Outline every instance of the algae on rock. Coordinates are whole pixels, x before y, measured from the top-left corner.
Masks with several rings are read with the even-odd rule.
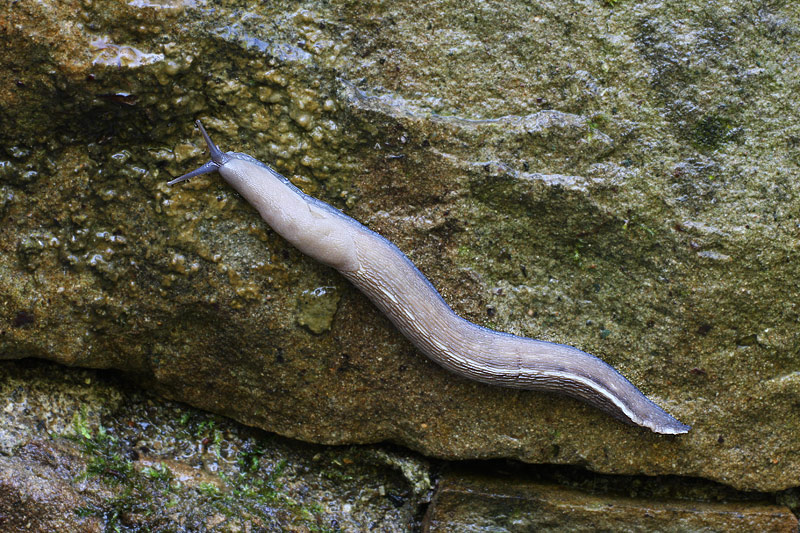
[[[5,10],[0,63],[7,74],[0,79],[0,358],[40,357],[69,365],[120,369],[163,395],[284,435],[320,443],[394,442],[444,458],[510,457],[537,463],[580,464],[599,472],[703,476],[743,489],[775,490],[797,485],[799,419],[794,414],[798,389],[798,169],[800,82],[789,66],[798,56],[798,11],[793,5],[684,1],[665,3],[544,2],[372,3],[269,3],[39,2],[20,0]],[[545,394],[494,388],[457,378],[426,360],[361,296],[334,272],[304,257],[267,228],[248,205],[213,175],[176,190],[164,184],[205,158],[191,123],[202,118],[222,149],[241,151],[272,164],[300,187],[358,219],[396,243],[419,266],[458,313],[482,325],[579,347],[608,361],[666,409],[695,428],[686,437],[664,438],[630,428],[574,401]],[[297,301],[308,280],[342,289],[330,327],[312,336],[298,322]]]

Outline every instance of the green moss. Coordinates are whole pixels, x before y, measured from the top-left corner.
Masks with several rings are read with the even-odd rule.
[[[172,473],[163,462],[153,467],[146,467],[141,470],[141,473],[149,479],[160,481],[168,485],[174,478]]]
[[[210,483],[200,483],[197,487],[198,492],[204,495],[213,499],[219,498],[221,496],[221,492],[219,488],[215,485]]]
[[[109,434],[104,426],[99,426],[96,431],[89,428],[86,422],[86,410],[84,406],[80,411],[76,412],[73,418],[73,426],[74,434],[65,436],[69,439],[74,441],[88,458],[88,463],[86,469],[79,479],[85,479],[97,476],[116,483],[122,483],[127,482],[133,473],[132,463],[122,452],[119,440],[114,436]]]
[[[127,455],[127,444],[103,425],[91,426],[86,406],[75,412],[69,432],[61,436],[76,444],[86,460],[86,468],[74,481],[79,482],[90,480],[99,482],[111,489],[112,496],[78,508],[74,512],[81,517],[94,516],[102,520],[106,532],[131,531],[131,517],[154,528],[167,519],[161,510],[177,507],[194,491],[195,499],[193,505],[200,512],[221,515],[236,521],[242,516],[260,517],[266,509],[281,509],[288,522],[311,531],[325,532],[333,530],[324,525],[330,514],[323,504],[294,500],[283,483],[291,464],[286,458],[270,459],[267,455],[270,449],[268,442],[256,440],[236,453],[234,465],[217,474],[216,479],[197,483],[179,482],[165,460],[137,469]],[[192,411],[177,414],[175,419],[182,439],[205,443],[207,456],[222,460],[221,449],[227,438],[225,434],[231,429],[219,418]],[[360,478],[354,473],[356,448],[343,453],[326,452],[326,465],[319,474],[323,479],[339,484],[354,484]]]

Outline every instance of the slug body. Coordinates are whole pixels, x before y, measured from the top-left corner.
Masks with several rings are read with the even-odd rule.
[[[212,160],[196,170],[169,182],[171,185],[198,175],[216,171],[250,203],[276,232],[307,255],[336,269],[366,295],[418,349],[440,365],[458,374],[483,383],[515,388],[557,392],[580,399],[625,422],[641,426],[663,434],[679,434],[688,432],[690,427],[681,423],[647,398],[615,369],[598,358],[572,347],[498,332],[474,324],[455,314],[428,280],[394,244],[330,205],[305,194],[268,166],[247,155],[231,152],[223,153],[213,143],[198,120],[198,125],[208,145]]]

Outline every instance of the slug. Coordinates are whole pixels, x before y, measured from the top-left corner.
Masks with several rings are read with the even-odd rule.
[[[221,151],[212,141],[198,119],[196,123],[206,142],[212,160],[197,169],[168,182],[170,186],[199,175],[216,171],[258,211],[263,219],[281,236],[308,256],[337,270],[369,298],[413,344],[417,349],[448,370],[467,378],[491,385],[560,393],[582,400],[624,422],[644,427],[661,434],[680,434],[688,432],[690,427],[678,421],[649,399],[615,369],[596,357],[570,346],[521,337],[488,329],[470,322],[456,315],[429,281],[394,244],[328,204],[305,194],[269,166],[245,154]]]

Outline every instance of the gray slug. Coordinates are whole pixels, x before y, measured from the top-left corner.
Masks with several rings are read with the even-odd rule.
[[[275,231],[305,254],[336,269],[366,295],[418,349],[443,367],[460,375],[483,383],[521,389],[541,390],[565,394],[582,400],[625,422],[641,426],[663,434],[680,434],[688,432],[690,427],[681,423],[647,398],[614,368],[597,358],[573,347],[501,333],[474,324],[455,314],[428,280],[394,244],[328,204],[305,194],[270,167],[245,154],[222,151],[212,142],[201,123],[196,121],[210,152],[211,160],[199,168],[167,183],[172,185],[199,175],[216,171],[253,206]]]

